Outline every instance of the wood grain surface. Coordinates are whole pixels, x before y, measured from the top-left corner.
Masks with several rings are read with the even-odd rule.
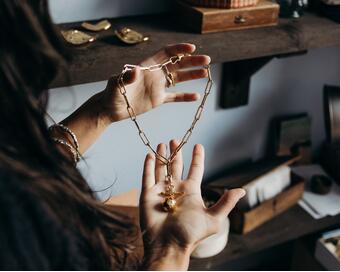
[[[213,63],[221,63],[240,60],[298,52],[314,48],[328,47],[340,45],[340,25],[328,19],[308,13],[299,20],[282,19],[277,26],[262,28],[215,33],[203,35],[192,33],[179,24],[176,15],[166,14],[120,18],[111,20],[113,28],[99,34],[98,41],[83,47],[72,47],[73,59],[69,65],[67,73],[60,74],[50,87],[56,87],[86,83],[104,80],[108,79],[112,74],[120,72],[125,63],[135,64],[153,54],[165,45],[182,42],[190,42],[197,45],[197,53],[210,55]],[[115,37],[113,31],[117,28],[127,26],[150,36],[150,41],[133,46],[124,45]],[[68,29],[74,27],[80,28],[78,23],[60,25],[60,29]]]

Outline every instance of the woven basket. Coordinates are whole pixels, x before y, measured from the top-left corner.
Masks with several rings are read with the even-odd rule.
[[[195,6],[199,6],[215,8],[223,8],[228,9],[241,8],[255,6],[258,4],[259,0],[184,0],[191,5]]]

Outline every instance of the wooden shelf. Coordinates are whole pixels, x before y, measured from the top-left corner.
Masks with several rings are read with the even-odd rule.
[[[251,254],[298,238],[306,235],[331,228],[340,227],[340,215],[332,217],[327,217],[319,220],[315,220],[302,209],[298,206],[294,206],[294,207],[246,235],[239,235],[231,233],[229,237],[229,241],[227,246],[224,251],[214,257],[203,259],[192,259],[190,263],[190,270],[212,270],[216,269],[221,270],[223,265],[229,262],[246,256]]]
[[[335,46],[340,45],[340,25],[328,19],[310,13],[298,20],[281,19],[278,26],[225,32],[201,35],[190,32],[175,24],[176,20],[173,15],[166,14],[120,18],[111,20],[113,28],[100,34],[100,39],[94,43],[86,46],[72,49],[73,53],[73,60],[69,67],[70,78],[61,75],[52,83],[50,87],[58,87],[99,81],[107,79],[111,74],[120,72],[124,64],[129,63],[134,64],[151,55],[165,45],[181,42],[190,42],[196,44],[198,53],[210,55],[213,63],[221,63],[233,61],[301,52],[309,49]],[[124,26],[131,27],[151,37],[151,41],[134,46],[123,45],[114,37],[113,29]],[[77,23],[59,25],[62,29],[67,29],[79,26]]]

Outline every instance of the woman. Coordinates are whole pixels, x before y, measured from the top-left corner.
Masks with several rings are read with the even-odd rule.
[[[78,140],[80,154],[84,153],[109,124],[128,118],[126,107],[117,87],[116,78],[109,80],[106,89],[91,98],[70,116],[61,123],[65,126],[56,126],[49,130],[44,119],[48,85],[58,73],[66,71],[68,56],[50,20],[46,0],[2,0],[0,4],[0,24],[2,31],[0,43],[0,209],[0,268],[5,269],[29,269],[40,270],[81,269],[122,269],[130,267],[130,263],[126,263],[126,256],[134,252],[123,237],[134,237],[135,228],[124,216],[113,212],[97,199],[74,165],[72,149],[76,149],[74,135]],[[179,153],[172,167],[173,178],[178,191],[185,192],[175,213],[166,213],[155,208],[161,201],[159,194],[164,188],[165,168],[151,154],[147,155],[145,162],[140,203],[141,225],[144,241],[144,257],[140,269],[187,269],[191,252],[200,240],[218,231],[218,225],[227,215],[244,193],[241,189],[229,191],[213,208],[205,209],[200,193],[200,183],[202,179],[204,154],[202,146],[197,145],[194,149],[189,175],[186,181],[182,183],[182,157]],[[198,99],[198,94],[165,92],[166,80],[162,72],[142,73],[136,68],[124,78],[130,100],[137,114],[146,112],[164,103],[171,102],[194,101]],[[208,56],[186,56],[180,64],[170,68],[176,83],[207,76],[203,69],[184,71],[180,69],[209,64]],[[195,48],[192,44],[178,44],[167,47],[140,64],[149,65],[161,62],[173,55],[194,53]],[[162,144],[157,147],[160,154],[166,154],[166,145]],[[171,141],[170,150],[176,149],[177,141]]]

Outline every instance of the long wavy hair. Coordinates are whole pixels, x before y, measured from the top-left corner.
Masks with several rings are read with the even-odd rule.
[[[69,58],[63,42],[51,21],[46,0],[0,0],[0,25],[1,29],[0,42],[0,171],[4,171],[29,184],[26,188],[48,207],[49,212],[65,227],[81,235],[87,246],[98,254],[92,257],[91,263],[95,265],[95,269],[125,269],[125,258],[131,248],[127,242],[120,237],[134,237],[136,229],[126,217],[111,211],[102,203],[95,198],[94,194],[80,173],[64,156],[56,147],[50,137],[45,119],[46,102],[48,86],[58,73],[66,70]]]

